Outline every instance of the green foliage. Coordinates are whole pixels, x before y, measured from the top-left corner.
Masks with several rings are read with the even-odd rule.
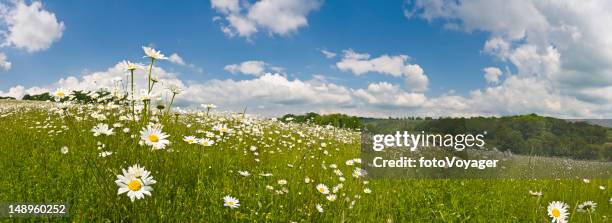
[[[465,134],[469,133],[478,134],[486,131],[485,140],[489,148],[495,147],[500,150],[504,151],[508,150],[514,153],[521,154],[548,156],[558,156],[579,159],[604,160],[612,160],[611,156],[607,155],[605,143],[609,142],[608,135],[608,128],[583,122],[572,122],[564,120],[532,114],[497,118],[498,117],[452,118],[443,118],[424,123],[420,128],[426,131],[453,134]]]
[[[510,151],[518,154],[567,157],[578,159],[601,160],[612,160],[612,131],[608,128],[583,122],[575,122],[548,117],[544,117],[533,114],[525,115],[501,117],[444,118],[434,119],[427,117],[422,119],[413,117],[381,119],[364,118],[363,122],[367,131],[382,133],[393,133],[397,131],[424,131],[430,133],[455,134],[480,134],[486,131],[485,139],[487,148],[495,148],[502,151]]]
[[[353,116],[349,116],[344,114],[336,114],[320,115],[314,112],[310,112],[303,115],[287,114],[280,118],[281,121],[287,122],[306,123],[310,123],[320,125],[330,125],[335,127],[353,129],[359,129],[363,127],[363,125],[361,122],[361,118]]]

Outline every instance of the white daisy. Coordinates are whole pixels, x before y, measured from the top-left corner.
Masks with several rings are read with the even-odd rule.
[[[67,95],[68,97],[68,93],[65,89],[61,88],[59,88],[55,90],[52,96],[57,100],[60,100],[66,97]]]
[[[224,202],[224,206],[228,207],[232,209],[236,208],[240,206],[239,201],[239,200],[229,195],[227,195],[223,198]]]
[[[372,192],[371,189],[367,188],[364,188],[363,192],[367,194],[370,194]]]
[[[180,86],[173,84],[170,85],[166,88],[174,94],[180,94],[182,92],[182,88],[181,90]]]
[[[329,194],[329,189],[326,185],[322,184],[318,184],[316,187],[317,191],[318,191],[323,194]]]
[[[316,207],[317,211],[321,213],[324,211],[321,205],[319,204],[317,204]]]
[[[109,136],[114,134],[113,129],[114,128],[110,128],[109,130],[109,126],[106,124],[101,123],[97,125],[91,130],[94,134],[94,136],[106,135]]]
[[[149,185],[155,184],[156,182],[147,170],[137,165],[128,168],[128,170],[122,169],[122,175],[117,175],[117,179],[115,182],[119,187],[118,191],[118,195],[122,194],[127,192],[127,196],[131,199],[132,202],[137,199],[142,199],[146,195],[151,196],[152,187]]]
[[[135,63],[128,61],[125,60],[121,62],[122,67],[127,71],[131,71],[139,69],[144,69],[144,68],[141,64]]]
[[[194,136],[186,136],[182,139],[189,144],[193,144],[198,142],[198,139]]]
[[[330,194],[326,196],[327,200],[332,201],[332,202],[336,200],[337,196],[334,194]]]
[[[166,56],[159,51],[154,49],[150,47],[144,47],[144,46],[142,47],[146,55],[145,57],[152,58],[150,59],[163,60],[168,59]]]
[[[105,157],[109,156],[113,154],[113,152],[109,151],[103,151],[99,153],[99,156],[104,158]]]
[[[69,148],[67,146],[63,146],[62,148],[61,146],[60,152],[63,154],[67,154],[69,152]]]
[[[149,125],[140,132],[141,134],[141,138],[144,142],[147,145],[152,146],[153,149],[163,149],[167,146],[166,145],[170,144],[170,141],[166,139],[169,135],[166,134],[162,132],[161,127],[159,128],[152,125]]]
[[[578,208],[577,211],[580,212],[591,212],[595,211],[596,206],[597,208],[597,203],[595,203],[592,201],[586,201],[576,207]]]
[[[569,214],[568,211],[569,206],[565,203],[558,201],[552,201],[549,205],[547,209],[548,215],[552,218],[552,222],[560,223],[565,222]]]
[[[248,171],[238,171],[238,173],[242,176],[247,177],[251,175]]]
[[[215,142],[213,140],[206,138],[201,139],[199,140],[199,144],[205,146],[210,146],[214,145]]]

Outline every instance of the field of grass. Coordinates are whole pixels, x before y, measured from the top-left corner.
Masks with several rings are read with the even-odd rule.
[[[604,222],[610,222],[612,217],[611,197],[612,179],[568,180],[507,180],[421,179],[417,180],[373,179],[361,175],[359,133],[341,129],[299,124],[286,124],[274,120],[253,118],[249,116],[217,113],[187,112],[176,115],[159,115],[134,121],[128,108],[114,105],[63,105],[41,102],[0,101],[0,202],[65,202],[70,204],[69,217],[41,219],[55,221],[88,222],[94,221],[175,222],[468,222],[550,222],[546,208],[551,201],[561,201],[569,204],[569,222]],[[132,202],[126,194],[118,194],[117,175],[136,163],[150,171],[155,182],[151,195]],[[141,130],[150,122],[163,125],[162,131],[169,135],[170,144],[163,149],[153,150],[151,146],[141,145]],[[92,128],[101,123],[109,124],[114,134],[94,136]],[[577,205],[586,201],[597,202],[597,208],[590,214],[577,211]],[[211,139],[214,145],[189,144],[182,139],[186,136]],[[239,200],[240,207],[232,208],[223,205],[226,194]],[[317,190],[317,184],[325,184],[336,198],[326,196]],[[542,196],[531,196],[529,191],[542,191]],[[103,151],[113,153],[102,157]]]

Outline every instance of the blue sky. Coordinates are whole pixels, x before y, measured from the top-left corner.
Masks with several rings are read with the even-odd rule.
[[[212,80],[254,80],[262,76],[227,71],[226,66],[247,61],[260,61],[272,66],[284,68],[280,75],[290,81],[298,80],[307,83],[315,74],[325,78],[325,82],[345,88],[352,99],[359,89],[374,91],[378,85],[368,89],[371,84],[387,83],[400,88],[389,92],[405,95],[413,101],[425,100],[421,103],[403,103],[402,97],[385,99],[388,95],[375,95],[380,100],[342,102],[343,106],[333,107],[334,102],[313,102],[304,98],[302,107],[317,108],[324,112],[350,112],[361,106],[369,107],[368,115],[386,115],[404,111],[426,114],[431,113],[443,115],[446,108],[430,105],[438,103],[459,103],[458,107],[484,107],[477,103],[494,103],[502,109],[487,108],[483,110],[461,108],[445,114],[506,114],[536,112],[564,116],[591,116],[606,115],[610,113],[609,107],[591,107],[592,101],[581,101],[576,99],[594,97],[610,91],[609,85],[600,86],[599,90],[580,85],[567,87],[563,82],[542,76],[567,76],[565,70],[576,70],[565,66],[565,49],[576,43],[556,40],[536,41],[540,30],[555,30],[541,27],[555,25],[554,17],[546,17],[540,26],[525,23],[524,27],[517,28],[525,34],[516,36],[516,29],[503,21],[513,19],[480,14],[466,9],[469,5],[454,1],[325,1],[297,0],[288,7],[307,20],[307,24],[294,26],[284,33],[274,29],[275,24],[257,24],[257,31],[246,36],[226,34],[220,29],[224,27],[234,28],[228,19],[231,14],[248,18],[248,13],[259,1],[239,1],[240,11],[228,12],[219,7],[212,7],[208,1],[43,1],[39,10],[54,14],[58,23],[63,23],[61,34],[46,48],[32,52],[26,47],[13,43],[4,44],[0,50],[11,64],[10,69],[0,70],[0,89],[7,93],[11,87],[22,85],[26,90],[33,87],[50,88],[58,87],[57,81],[68,76],[79,78],[95,72],[105,71],[124,59],[144,62],[141,46],[151,46],[168,55],[176,53],[189,65],[184,66],[165,61],[159,64],[165,71],[173,74],[189,89],[189,83],[208,83]],[[413,90],[403,78],[373,68],[360,75],[350,68],[341,69],[337,63],[346,58],[344,51],[350,49],[359,54],[369,54],[371,59],[383,56],[408,56],[404,64],[419,65],[427,79],[427,90]],[[530,102],[516,101],[521,108],[517,110],[515,104],[504,104],[510,92],[523,91],[509,85],[530,81],[534,83],[546,82],[548,90],[540,95],[543,99],[550,99],[551,106],[530,108]],[[546,50],[550,45],[559,55],[558,69],[553,73],[543,68],[527,65],[516,56],[532,45],[534,49],[533,56],[525,59],[548,61],[546,55],[557,55]],[[484,76],[486,67],[495,67],[501,72],[497,81],[488,82]],[[484,47],[488,42],[493,43],[496,38],[507,44],[509,49]],[[32,6],[33,2],[13,2],[2,3],[9,11],[17,5]],[[514,7],[505,7],[503,2],[499,5],[500,14],[515,15]],[[582,111],[564,111],[558,108],[567,105],[578,105]],[[530,2],[542,15],[547,16],[545,5]],[[3,32],[11,32],[11,24],[4,13]],[[284,0],[263,0],[272,5],[283,5]],[[338,54],[332,58],[326,58],[321,49]],[[588,37],[587,31],[576,25],[578,32]],[[606,78],[611,75],[602,67],[601,77]],[[501,97],[494,101],[481,102],[487,97]],[[481,6],[491,10],[491,4],[484,2]],[[491,21],[478,23],[473,18]],[[266,100],[270,94],[256,100]],[[499,91],[486,95],[488,90]],[[498,28],[490,24],[503,24]],[[474,91],[478,91],[482,94],[474,96]],[[302,10],[298,7],[311,8]]]
[[[11,50],[6,53],[12,59],[13,67],[0,84],[0,88],[5,89],[16,84],[35,85],[52,82],[64,76],[78,74],[86,70],[102,70],[124,59],[138,60],[143,56],[139,46],[150,44],[168,53],[176,52],[188,62],[203,68],[205,72],[201,74],[189,69],[175,67],[183,79],[198,80],[213,78],[248,78],[230,74],[222,69],[226,65],[248,60],[262,60],[274,65],[284,67],[288,73],[300,78],[307,78],[313,74],[328,75],[349,86],[362,87],[382,77],[356,78],[350,74],[332,68],[335,61],[326,59],[318,50],[325,49],[336,52],[350,48],[360,52],[367,52],[373,55],[390,54],[406,54],[425,69],[432,82],[432,94],[452,89],[462,92],[484,85],[481,68],[492,63],[491,57],[479,53],[486,36],[475,33],[470,34],[441,29],[439,25],[431,24],[423,20],[410,20],[403,16],[402,1],[389,1],[384,4],[365,1],[328,1],[310,15],[309,26],[287,36],[270,36],[266,33],[258,33],[251,42],[241,38],[229,38],[220,31],[219,25],[211,20],[218,15],[210,6],[210,2],[200,1],[169,2],[165,1],[151,1],[146,4],[136,1],[95,1],[89,2],[77,1],[43,2],[46,9],[55,13],[66,25],[63,37],[44,53],[29,53]]]

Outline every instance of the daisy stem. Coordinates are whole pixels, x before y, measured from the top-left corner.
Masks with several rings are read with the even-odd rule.
[[[152,83],[151,85],[152,79],[152,68],[154,64],[155,60],[156,59],[151,57],[151,62],[149,67],[148,80],[148,92],[150,93],[152,89]]]
[[[173,93],[170,103],[167,109],[168,114],[169,113],[175,97],[176,95],[177,94]]]
[[[131,97],[132,105],[132,112],[133,118],[135,115],[135,102],[134,98],[135,100],[134,89],[134,71],[132,68],[131,73],[131,95],[132,99]]]

